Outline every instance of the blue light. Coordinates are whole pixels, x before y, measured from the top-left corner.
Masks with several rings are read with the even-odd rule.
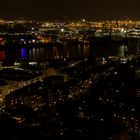
[[[21,57],[22,59],[26,59],[27,57],[26,49],[25,48],[21,48]]]

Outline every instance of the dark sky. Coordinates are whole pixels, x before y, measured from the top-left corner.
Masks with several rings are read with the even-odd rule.
[[[23,18],[43,19],[58,19],[62,18],[71,19],[78,19],[83,18],[96,20],[105,19],[121,19],[125,18],[134,19],[140,19],[140,0],[4,0],[0,2],[0,17],[7,18],[18,18],[25,17]]]

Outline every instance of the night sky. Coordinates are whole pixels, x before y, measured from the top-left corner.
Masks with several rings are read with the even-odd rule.
[[[93,20],[114,19],[140,19],[140,0],[2,0],[0,4],[0,17],[3,18],[21,18],[42,19],[78,19],[83,18]]]

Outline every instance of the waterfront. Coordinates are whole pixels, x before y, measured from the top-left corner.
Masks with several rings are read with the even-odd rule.
[[[106,58],[110,56],[125,57],[131,55],[133,55],[140,54],[140,44],[138,41],[137,45],[132,44],[128,45],[122,44],[107,44],[103,45],[85,44],[67,45],[64,45],[58,46],[54,44],[55,45],[48,45],[41,47],[37,47],[37,46],[29,48],[19,47],[12,48],[8,47],[8,49],[5,48],[0,50],[0,59],[1,61],[6,59],[10,61],[10,60],[17,61],[23,60],[34,61],[43,61],[41,62],[57,59],[57,60],[61,59],[74,60],[79,60],[83,59],[88,58],[94,59],[96,57],[103,58],[101,57],[106,57]]]
[[[42,32],[30,31],[25,33],[9,32],[1,32],[0,55],[1,66],[0,73],[1,84],[0,105],[0,120],[2,120],[3,116],[6,121],[5,116],[16,122],[15,126],[20,126],[19,133],[12,134],[12,136],[19,136],[19,140],[24,136],[34,139],[36,136],[40,139],[50,139],[54,138],[59,139],[69,139],[78,137],[80,139],[83,137],[87,139],[103,139],[107,140],[111,139],[128,140],[128,136],[130,140],[132,135],[135,138],[140,136],[140,119],[139,115],[140,93],[139,83],[140,77],[140,44],[139,37],[135,36],[139,30],[135,32],[134,37],[125,36],[124,28],[119,29],[119,34],[110,34],[109,30],[104,31],[104,27],[101,27],[101,33],[97,28],[95,36],[93,34],[94,30],[90,29],[90,33],[82,27],[75,27],[70,31],[61,27],[54,27],[52,31],[47,28],[47,34],[44,28]],[[12,131],[17,132],[16,128]],[[4,130],[2,126],[0,130]],[[126,31],[129,31],[130,26]],[[25,132],[29,130],[28,134]]]

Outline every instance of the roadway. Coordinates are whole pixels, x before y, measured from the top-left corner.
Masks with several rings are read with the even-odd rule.
[[[63,103],[67,101],[68,100],[77,100],[77,99],[85,94],[87,94],[90,90],[91,86],[95,83],[96,83],[103,77],[109,76],[111,73],[111,72],[114,68],[115,67],[111,67],[109,68],[103,72],[98,73],[94,74],[91,74],[90,78],[86,79],[87,80],[82,81],[72,88],[70,88],[68,92],[68,96],[64,99],[64,97],[60,92],[60,100],[58,98],[58,102],[59,104],[61,100],[62,104]],[[57,101],[52,101],[51,107],[52,105],[52,107],[56,105],[57,105]]]
[[[82,93],[83,94],[87,93],[90,89],[91,85],[92,85],[100,80],[101,77],[109,76],[111,71],[115,68],[111,67],[109,68],[105,71],[100,73],[95,74],[91,74],[91,77],[89,79],[85,80],[78,84],[80,85],[76,86],[70,90],[68,97],[69,98],[75,99],[76,96],[76,99],[78,95],[79,97]]]

